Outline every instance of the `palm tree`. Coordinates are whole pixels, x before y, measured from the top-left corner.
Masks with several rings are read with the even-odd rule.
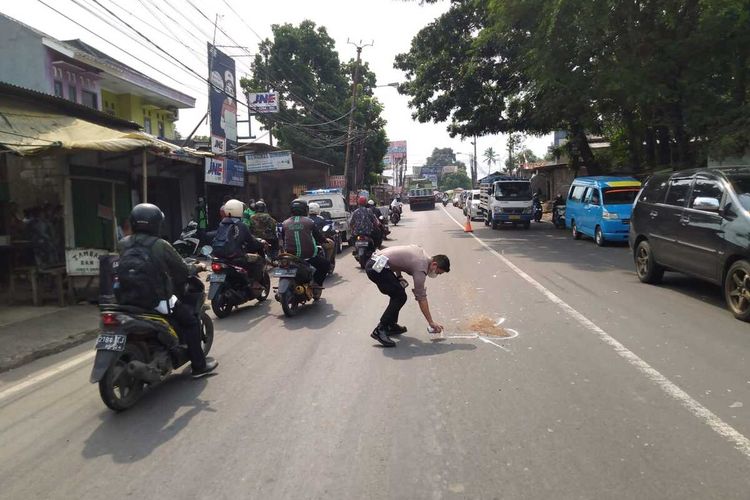
[[[492,172],[492,166],[498,163],[498,154],[494,150],[494,148],[490,147],[485,150],[483,154],[484,156],[485,162],[488,166],[488,172]]]

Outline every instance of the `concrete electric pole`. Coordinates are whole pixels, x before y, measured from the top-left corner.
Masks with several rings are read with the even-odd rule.
[[[344,172],[346,196],[347,198],[350,191],[356,187],[356,180],[350,181],[349,167],[351,152],[352,134],[354,122],[354,112],[356,105],[358,90],[358,83],[360,70],[361,54],[363,48],[374,45],[371,43],[362,45],[362,41],[358,44],[347,40],[347,43],[355,46],[357,51],[357,57],[356,61],[353,81],[352,96],[346,146]]]

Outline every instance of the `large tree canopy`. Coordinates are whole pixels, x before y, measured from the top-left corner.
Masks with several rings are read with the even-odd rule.
[[[273,38],[264,40],[259,47],[259,52],[252,65],[253,77],[242,79],[241,84],[245,92],[275,90],[280,94],[280,113],[256,116],[266,129],[271,127],[280,147],[290,149],[299,154],[334,165],[333,173],[343,173],[355,62],[341,63],[333,41],[324,27],[318,27],[311,21],[304,21],[298,26],[288,24],[272,26]],[[372,96],[376,78],[364,63],[360,68],[358,96],[353,115],[356,132],[352,135],[350,168],[358,167],[361,181],[374,173],[382,172],[382,159],[388,149],[381,104]]]
[[[582,161],[594,173],[602,166],[589,147],[587,135],[605,134],[612,144],[611,159],[614,166],[634,168],[690,165],[704,161],[709,153],[719,156],[744,151],[750,144],[750,124],[748,98],[750,55],[750,0],[452,0],[450,10],[420,31],[413,39],[410,52],[397,56],[395,66],[405,72],[407,80],[398,90],[409,96],[416,120],[447,122],[450,134],[463,136],[518,132],[537,134],[566,129],[569,139],[567,149],[575,168]]]

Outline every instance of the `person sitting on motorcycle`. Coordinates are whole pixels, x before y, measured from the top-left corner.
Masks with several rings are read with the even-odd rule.
[[[320,207],[318,203],[313,202],[309,204],[309,217],[314,223],[319,232],[320,231],[323,238],[321,245],[325,250],[329,260],[333,258],[335,247],[334,241],[326,237],[322,232],[325,226],[332,223],[331,221],[325,218],[320,215]]]
[[[367,198],[361,195],[358,199],[358,203],[359,207],[352,213],[350,221],[350,227],[354,238],[361,236],[366,236],[376,241],[379,222],[374,216],[371,210],[367,209]]]
[[[558,206],[566,204],[562,194],[558,193],[553,202],[553,210]]]
[[[192,369],[192,377],[197,378],[203,377],[217,368],[219,362],[209,357],[205,357],[201,344],[201,329],[199,320],[194,313],[193,307],[184,303],[174,295],[177,291],[182,290],[190,275],[206,269],[202,263],[187,265],[173,247],[166,241],[158,237],[165,216],[158,207],[152,204],[144,203],[135,206],[130,215],[130,220],[133,234],[122,239],[119,244],[120,255],[128,249],[137,245],[146,248],[158,268],[162,270],[160,278],[161,286],[155,288],[160,302],[156,309],[163,314],[166,313],[176,326],[177,333],[187,346]],[[121,291],[122,296],[128,295],[125,291]],[[134,305],[124,303],[120,300],[123,305]]]
[[[296,199],[291,204],[291,216],[282,223],[283,241],[284,250],[288,253],[294,254],[299,258],[304,259],[316,269],[313,278],[317,286],[322,286],[330,268],[330,264],[326,256],[318,251],[318,242],[322,243],[325,239],[317,228],[313,220],[308,217],[309,209],[306,200]],[[320,289],[315,292],[319,298]]]
[[[367,205],[369,210],[371,211],[376,221],[376,229],[373,235],[377,248],[381,248],[384,237],[387,236],[383,221],[381,221],[381,217],[383,217],[382,211],[377,207],[375,201],[371,199],[369,200]]]
[[[225,203],[224,210],[226,217],[221,221],[217,230],[212,233],[213,238],[212,245],[215,256],[229,261],[246,269],[251,277],[258,281],[262,280],[265,262],[261,260],[252,264],[247,257],[246,253],[257,253],[262,254],[266,244],[264,240],[255,238],[246,224],[242,222],[243,213],[245,206],[240,200],[232,199]]]
[[[403,205],[398,196],[395,196],[390,204],[391,210],[397,210],[401,215],[402,211],[402,205]]]
[[[279,246],[278,238],[276,232],[277,221],[268,213],[266,203],[262,200],[255,202],[255,212],[251,217],[251,232],[256,238],[265,240],[270,245],[271,255],[273,259],[277,255]]]

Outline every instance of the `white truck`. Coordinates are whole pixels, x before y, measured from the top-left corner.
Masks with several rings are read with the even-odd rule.
[[[533,200],[530,181],[526,179],[506,176],[493,176],[484,179],[480,187],[479,217],[483,219],[486,226],[490,226],[494,229],[498,228],[500,224],[509,223],[514,226],[523,225],[524,229],[529,229],[533,215]]]

